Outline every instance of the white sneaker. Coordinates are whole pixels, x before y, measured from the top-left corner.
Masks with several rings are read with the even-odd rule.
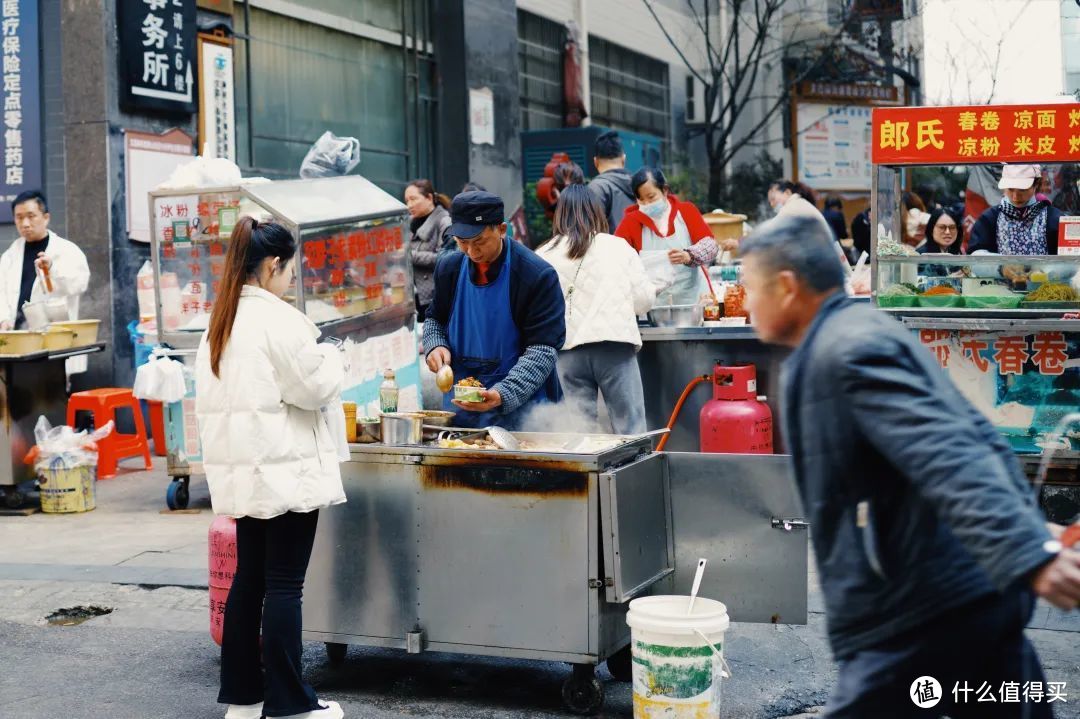
[[[244,705],[229,705],[225,715],[225,719],[261,719],[263,708],[263,701],[256,704]]]
[[[343,711],[338,703],[333,701],[328,701],[324,702],[320,701],[320,709],[307,712],[286,717],[279,717],[274,719],[343,719],[344,715]]]

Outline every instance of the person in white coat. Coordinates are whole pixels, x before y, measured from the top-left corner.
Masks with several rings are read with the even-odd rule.
[[[625,240],[608,233],[608,222],[602,206],[583,185],[570,185],[561,193],[553,221],[554,237],[539,248],[536,253],[556,269],[565,298],[566,314],[566,339],[558,359],[558,370],[566,397],[595,421],[597,413],[597,393],[602,394],[615,434],[638,434],[646,431],[643,385],[636,355],[642,344],[636,317],[648,313],[655,301],[656,291],[639,256]]]
[[[336,702],[321,702],[301,674],[301,607],[303,583],[312,550],[320,508],[345,502],[335,443],[320,409],[338,398],[346,374],[340,352],[330,344],[318,344],[319,329],[304,315],[281,298],[293,282],[296,244],[290,232],[279,224],[243,217],[232,232],[218,296],[196,357],[196,411],[203,451],[203,463],[215,513],[237,518],[237,569],[226,605],[221,656],[221,684],[218,701],[228,705],[226,719],[293,716],[314,719],[339,719],[344,715]]]
[[[12,203],[13,220],[20,235],[0,257],[0,330],[27,329],[22,304],[55,297],[66,300],[69,319],[79,319],[79,299],[89,285],[90,273],[85,255],[77,245],[57,235],[48,229],[50,218],[46,198],[40,191],[32,190],[19,194]],[[67,366],[68,375],[86,371],[86,356],[68,359]],[[51,294],[43,277],[46,271],[52,286]]]

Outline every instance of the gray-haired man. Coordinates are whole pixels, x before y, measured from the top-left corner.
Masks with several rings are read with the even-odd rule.
[[[780,217],[761,226],[741,247],[748,308],[761,339],[795,348],[784,367],[782,419],[799,489],[810,523],[826,607],[829,640],[839,665],[838,684],[826,710],[829,717],[1050,717],[1047,703],[979,703],[974,693],[985,683],[999,691],[1003,682],[1043,681],[1041,665],[1023,633],[1037,593],[1065,610],[1080,603],[1080,553],[1062,549],[1041,518],[1017,461],[999,433],[957,390],[911,333],[885,314],[850,301],[843,291],[844,277],[828,228],[814,217]],[[916,679],[932,676],[941,684],[934,709],[919,708],[933,703],[934,685]]]

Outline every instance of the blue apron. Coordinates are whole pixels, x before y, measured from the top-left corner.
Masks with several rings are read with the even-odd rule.
[[[472,376],[488,390],[507,377],[522,353],[520,333],[512,317],[510,293],[511,259],[514,243],[504,240],[507,247],[506,257],[495,281],[487,285],[478,285],[470,278],[469,257],[463,257],[457,283],[455,298],[450,314],[448,333],[452,359],[451,364],[456,382]],[[500,414],[497,410],[481,413],[463,410],[452,404],[453,391],[444,396],[444,408],[455,412],[454,427],[484,427],[494,425],[512,428],[515,421],[536,401],[535,397],[511,414]]]

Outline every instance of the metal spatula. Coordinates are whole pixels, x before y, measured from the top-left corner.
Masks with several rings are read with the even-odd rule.
[[[486,429],[490,437],[501,449],[506,450],[515,451],[520,449],[520,445],[517,439],[508,431],[501,427],[491,426]]]

